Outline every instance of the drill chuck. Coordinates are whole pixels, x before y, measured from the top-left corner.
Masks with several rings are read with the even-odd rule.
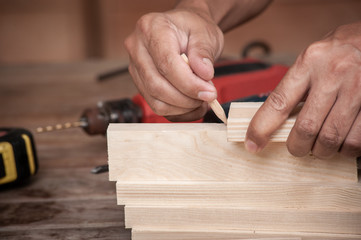
[[[122,99],[120,100],[99,102],[97,108],[89,108],[84,111],[79,121],[86,123],[83,127],[84,130],[87,134],[92,135],[101,134],[105,135],[109,123],[140,123],[142,118],[142,111],[140,107],[132,102],[130,99]]]

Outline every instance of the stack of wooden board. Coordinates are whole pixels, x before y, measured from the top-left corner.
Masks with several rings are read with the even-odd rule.
[[[258,239],[361,239],[361,185],[357,179],[356,159],[348,158],[339,155],[327,160],[317,159],[311,155],[297,159],[288,153],[285,141],[294,121],[291,119],[273,136],[272,140],[260,154],[252,155],[246,151],[243,142],[245,128],[260,104],[253,103],[232,104],[227,127],[222,124],[189,123],[181,124],[111,124],[108,129],[108,145],[110,180],[116,182],[118,205],[125,205],[125,226],[132,229],[132,240],[159,240]]]

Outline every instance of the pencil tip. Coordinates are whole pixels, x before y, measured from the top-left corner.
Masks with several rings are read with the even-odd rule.
[[[213,100],[215,101],[209,102],[210,106],[217,117],[226,125],[227,125],[227,118],[225,113],[224,110],[220,104],[217,100]]]

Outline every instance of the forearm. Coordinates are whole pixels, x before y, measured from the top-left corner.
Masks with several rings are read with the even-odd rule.
[[[223,32],[225,32],[241,24],[254,17],[264,10],[272,0],[182,0],[177,4],[176,9],[184,9],[196,12],[201,15],[210,19],[216,23],[220,27]]]

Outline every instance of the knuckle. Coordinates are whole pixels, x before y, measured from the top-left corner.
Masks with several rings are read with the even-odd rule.
[[[341,138],[336,128],[332,130],[327,130],[323,131],[319,134],[319,138],[318,140],[321,145],[328,149],[333,149],[337,148],[336,152],[337,151],[341,144]]]
[[[329,43],[326,41],[319,41],[312,44],[305,50],[303,54],[303,58],[307,60],[315,60],[326,57],[325,56],[325,53],[328,51],[329,47]]]
[[[279,90],[274,90],[267,99],[270,107],[274,110],[281,113],[286,113],[286,112],[288,108],[287,99],[286,95],[283,91]]]
[[[316,138],[319,129],[318,126],[314,120],[310,119],[303,119],[301,120],[296,122],[295,126],[295,130],[299,136],[301,136],[305,139],[312,139]]]
[[[148,13],[139,18],[136,24],[136,29],[140,30],[141,32],[146,33],[148,32],[151,25],[152,20],[154,15],[153,13]]]

